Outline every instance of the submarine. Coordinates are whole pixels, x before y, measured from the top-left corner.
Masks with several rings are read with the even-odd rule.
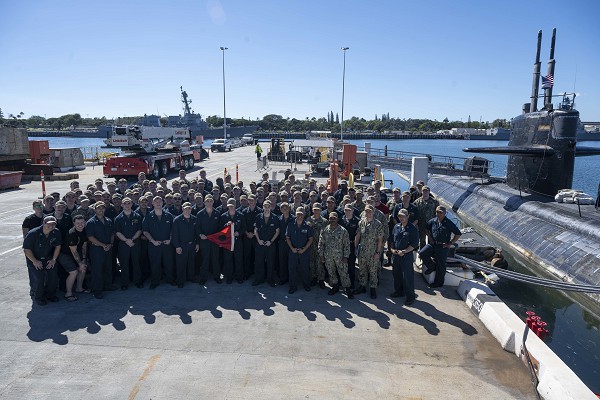
[[[600,148],[577,146],[577,129],[579,114],[574,105],[575,94],[563,94],[561,102],[554,108],[552,91],[555,65],[554,50],[557,32],[553,29],[547,75],[542,79],[543,107],[537,110],[540,85],[540,52],[542,32],[538,32],[537,49],[530,102],[523,105],[522,114],[512,119],[509,143],[504,147],[464,148],[464,152],[508,155],[506,178],[456,176],[436,173],[428,175],[428,184],[438,200],[453,211],[460,221],[473,227],[483,236],[511,253],[516,260],[542,276],[572,283],[600,286],[600,211],[597,205],[589,205],[558,203],[554,198],[560,190],[572,188],[575,157],[600,155]],[[591,293],[563,292],[595,315],[600,316],[600,295]]]

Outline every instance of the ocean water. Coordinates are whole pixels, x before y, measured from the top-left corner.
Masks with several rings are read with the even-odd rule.
[[[549,324],[550,336],[544,341],[581,379],[594,393],[600,393],[600,321],[577,304],[570,300],[559,291],[505,280],[501,280],[494,286],[494,290],[519,317],[525,319],[525,311],[532,310]],[[431,140],[381,140],[355,140],[350,142],[364,148],[365,142],[370,142],[372,148],[382,149],[386,146],[391,150],[455,157],[467,157],[479,154],[464,153],[462,149],[466,147],[481,147],[504,146],[507,142],[501,141]],[[581,190],[595,197],[600,183],[600,157],[582,157],[576,159],[573,183],[573,187]],[[61,137],[47,139],[52,148],[67,147],[103,147],[102,139],[92,138],[76,138]],[[504,176],[506,172],[507,156],[498,155],[480,154],[493,162],[492,174],[496,176]],[[393,186],[397,186],[404,190],[408,189],[408,184],[393,172],[384,170],[385,177],[394,181]],[[511,269],[524,273],[528,272],[524,267],[515,262],[507,255]],[[585,146],[600,147],[600,142],[581,142]],[[210,141],[206,141],[205,145],[210,146]]]

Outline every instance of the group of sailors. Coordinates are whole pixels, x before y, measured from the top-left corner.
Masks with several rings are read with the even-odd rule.
[[[461,234],[423,182],[418,182],[412,193],[395,188],[390,199],[381,189],[383,183],[376,181],[363,192],[341,181],[339,189],[333,193],[313,179],[297,180],[289,169],[281,182],[270,182],[265,172],[260,182],[232,183],[230,174],[211,182],[203,169],[195,179],[189,179],[183,169],[170,186],[165,178],[154,182],[141,173],[131,187],[125,178],[105,183],[101,178],[82,189],[75,180],[63,197],[56,192],[33,202],[33,213],[23,221],[24,249],[29,275],[30,293],[39,306],[58,301],[57,291],[60,286],[67,301],[77,301],[79,293],[91,293],[95,298],[102,299],[106,290],[127,290],[131,284],[141,289],[149,278],[149,289],[154,289],[163,281],[181,288],[189,281],[205,285],[210,277],[218,284],[242,283],[252,278],[252,285],[287,285],[290,295],[301,288],[307,291],[316,286],[325,290],[328,281],[330,296],[342,290],[350,298],[368,291],[374,300],[386,249],[387,263],[392,265],[394,290],[390,297],[405,297],[405,304],[410,306],[415,300],[413,260],[417,249],[427,269],[425,273],[437,272],[432,287],[443,286],[447,253]],[[230,227],[233,245],[225,244],[223,229]]]

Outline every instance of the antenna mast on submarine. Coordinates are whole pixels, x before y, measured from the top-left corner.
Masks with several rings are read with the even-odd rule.
[[[554,53],[555,47],[556,32],[556,28],[554,28],[553,31],[550,52],[550,58],[548,62],[548,73],[547,77],[552,78],[552,84],[549,85],[549,87],[545,88],[544,97],[544,108],[547,110],[552,110],[552,98],[553,84],[555,65]]]
[[[542,35],[541,29],[538,33],[537,47],[536,56],[536,60],[534,66],[534,70],[532,88],[531,102],[530,105],[529,112],[533,112],[537,111],[537,104],[539,92],[539,81],[541,65],[540,60],[540,55]]]

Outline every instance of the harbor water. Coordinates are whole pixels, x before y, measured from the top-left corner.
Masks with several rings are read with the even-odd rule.
[[[569,299],[559,291],[511,281],[503,279],[494,285],[493,289],[521,319],[525,319],[525,312],[530,310],[541,316],[548,324],[550,336],[544,340],[552,350],[572,369],[593,392],[600,393],[600,320]],[[464,147],[486,147],[507,145],[502,141],[430,140],[413,139],[392,141],[378,140],[356,140],[350,142],[364,148],[365,142],[370,142],[373,149],[382,149],[386,146],[389,151],[401,151],[453,157],[468,157],[476,154],[462,153]],[[600,171],[600,157],[583,157],[576,159],[573,188],[581,190],[596,197],[600,176],[593,171]],[[102,139],[92,138],[79,138],[58,137],[48,138],[51,148],[72,147],[103,147]],[[507,155],[482,155],[493,162],[492,176],[504,176],[506,172]],[[393,179],[393,186],[397,186],[404,190],[408,189],[408,184],[393,172],[384,170],[386,179]],[[507,253],[507,258],[511,269],[525,273],[530,273],[526,267],[517,263]],[[594,142],[582,142],[583,145],[596,146]]]

